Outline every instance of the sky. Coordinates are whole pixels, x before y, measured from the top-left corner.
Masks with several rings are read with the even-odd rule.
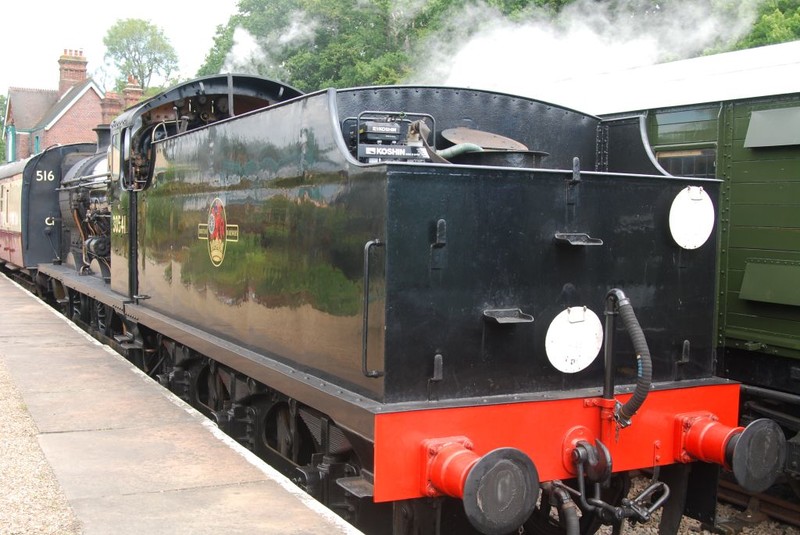
[[[147,20],[162,29],[178,55],[180,76],[193,78],[212,46],[217,25],[225,24],[236,11],[237,0],[216,0],[210,4],[193,0],[137,0],[133,2],[101,2],[94,0],[80,0],[68,2],[63,0],[28,1],[4,3],[2,8],[4,52],[0,57],[0,94],[7,95],[9,87],[58,89],[58,60],[65,49],[81,50],[88,61],[88,71],[91,76],[104,62],[105,48],[102,41],[107,31],[117,20],[131,18]]]
[[[450,31],[430,36],[416,73],[402,83],[463,86],[502,91],[547,100],[593,113],[601,112],[585,106],[587,92],[604,102],[618,93],[615,83],[596,85],[588,92],[582,80],[641,68],[660,62],[697,56],[711,45],[729,45],[749,31],[762,0],[670,0],[669,7],[652,12],[652,0],[625,0],[631,11],[613,9],[615,3],[590,0],[575,0],[553,20],[535,12],[520,20],[509,20],[484,2],[466,2],[449,15]],[[162,29],[176,51],[180,62],[178,77],[193,78],[213,44],[217,25],[225,24],[236,11],[237,0],[218,0],[207,5],[195,0],[139,0],[127,2],[43,0],[29,1],[30,9],[15,1],[2,9],[5,53],[0,56],[0,94],[7,94],[9,86],[48,89],[58,89],[58,59],[65,50],[81,50],[88,61],[88,72],[104,90],[113,87],[114,81],[96,72],[104,63],[103,37],[116,21],[127,18],[145,19]],[[252,72],[252,62],[264,56],[254,39],[237,30],[235,46],[223,69],[235,72]],[[314,21],[301,16],[301,24],[289,25],[278,43],[307,39],[307,33],[297,30],[314,28]],[[411,16],[431,0],[402,0],[397,16]]]

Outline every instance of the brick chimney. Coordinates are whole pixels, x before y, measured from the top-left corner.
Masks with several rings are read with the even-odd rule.
[[[136,79],[133,75],[129,75],[127,84],[123,89],[124,108],[128,108],[139,102],[142,98],[143,94],[143,90]]]
[[[59,84],[59,95],[62,95],[75,85],[79,84],[87,79],[87,61],[83,54],[83,50],[69,50],[65,49],[63,54],[58,60],[60,73]]]
[[[123,108],[123,104],[122,97],[117,93],[109,91],[105,93],[105,98],[102,99],[100,104],[101,108],[101,120],[102,124],[110,124],[121,112]]]

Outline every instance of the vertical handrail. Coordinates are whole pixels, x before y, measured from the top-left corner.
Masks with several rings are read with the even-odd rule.
[[[362,331],[362,372],[364,376],[371,378],[378,378],[384,375],[384,371],[374,370],[368,370],[367,362],[368,352],[368,335],[369,313],[369,297],[370,275],[370,252],[373,247],[381,247],[385,245],[380,239],[374,239],[366,243],[364,247],[364,277],[363,300]]]

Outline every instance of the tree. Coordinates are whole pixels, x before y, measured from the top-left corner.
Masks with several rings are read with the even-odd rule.
[[[199,74],[213,74],[227,70],[242,71],[278,79],[306,91],[324,88],[396,83],[430,65],[430,58],[455,54],[463,43],[486,26],[482,17],[485,12],[512,23],[530,21],[563,25],[573,21],[575,15],[570,9],[581,7],[580,13],[593,6],[623,22],[637,21],[639,25],[665,38],[674,36],[673,27],[685,7],[697,4],[715,13],[726,13],[731,20],[742,20],[740,11],[752,8],[752,0],[741,2],[734,0],[594,0],[412,0],[401,2],[390,0],[239,0],[237,13],[223,26],[218,26],[215,41]],[[736,49],[781,42],[800,38],[800,0],[762,0],[760,16],[751,34]],[[722,52],[731,49],[733,34],[724,32],[702,52]],[[608,26],[604,16],[596,16],[585,22]],[[682,47],[676,54],[696,54],[702,51]],[[568,16],[561,20],[565,10]]]
[[[161,29],[147,21],[139,19],[124,19],[116,22],[108,31],[103,40],[106,50],[105,58],[111,61],[118,70],[120,75],[117,81],[124,85],[127,81],[128,76],[134,76],[143,89],[149,88],[154,74],[166,80],[177,67],[178,59],[174,49]]]
[[[800,2],[796,0],[771,0],[761,5],[758,18],[751,32],[737,44],[735,48],[742,49],[772,44],[776,44],[800,39]]]
[[[231,18],[227,25],[218,27],[214,44],[198,74],[211,74],[227,69],[239,70],[243,68],[253,73],[276,78],[307,91],[332,86],[338,87],[382,83],[397,83],[409,69],[411,62],[409,45],[416,40],[409,36],[409,30],[413,30],[414,16],[402,12],[405,5],[389,0],[240,0],[238,13]],[[251,58],[233,58],[244,61],[231,65],[230,60],[235,56],[237,29],[245,30],[257,42],[259,50]]]
[[[425,49],[425,37],[442,30],[456,33],[463,29],[455,27],[452,18],[465,4],[465,0],[416,0],[401,2],[390,0],[238,0],[238,12],[231,17],[226,25],[218,26],[214,44],[197,75],[206,75],[231,70],[248,72],[278,79],[306,91],[324,88],[397,83],[406,78],[432,51]],[[528,9],[538,8],[553,15],[572,0],[468,0],[466,4],[485,3],[507,17],[519,17]],[[237,56],[237,52],[248,51],[248,47],[237,47],[237,37],[243,29],[259,47],[248,57]],[[452,38],[463,37],[462,32]]]

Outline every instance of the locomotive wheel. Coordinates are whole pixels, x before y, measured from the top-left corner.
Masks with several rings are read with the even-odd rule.
[[[251,399],[247,409],[253,424],[247,429],[247,440],[255,454],[266,461],[290,479],[296,480],[298,476],[298,467],[309,464],[315,451],[315,442],[308,428],[298,415],[293,416],[289,404],[286,400],[277,400],[272,396]]]
[[[207,367],[208,372],[206,376],[207,394],[206,405],[212,412],[222,410],[225,405],[225,401],[231,399],[223,380],[219,373],[217,366],[212,364]]]

